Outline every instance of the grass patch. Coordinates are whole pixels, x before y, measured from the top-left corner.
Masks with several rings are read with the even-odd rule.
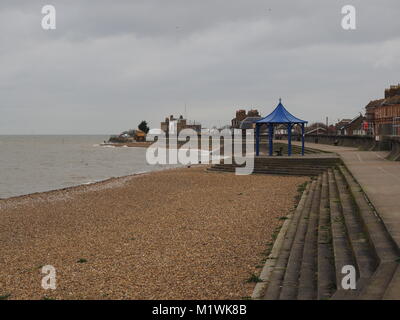
[[[45,301],[51,300],[49,301],[55,300],[55,299],[45,296],[44,297],[43,295],[42,300],[47,300]]]
[[[267,260],[267,257],[263,258],[261,260],[262,265],[263,264],[265,264]]]
[[[272,248],[270,247],[266,249],[263,253],[263,255],[267,257],[271,254]]]
[[[297,192],[300,193],[304,192],[306,188],[307,184],[307,182],[303,182],[305,183],[300,184],[297,189]]]
[[[11,298],[11,294],[6,294],[4,295],[0,295],[0,300],[7,300],[10,296]]]
[[[308,183],[307,181],[303,183],[299,185],[298,184],[297,191],[297,195],[294,197],[295,201],[294,209],[296,209],[299,202],[301,198],[303,193],[305,192]]]
[[[87,263],[88,262],[87,259],[82,258],[78,260],[77,263]]]
[[[254,274],[251,274],[249,278],[245,281],[248,283],[255,283],[262,282],[262,280],[258,277],[260,276],[258,276],[253,273]]]

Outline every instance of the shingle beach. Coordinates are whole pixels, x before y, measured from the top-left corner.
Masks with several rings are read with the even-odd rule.
[[[204,166],[178,169],[112,179],[95,184],[13,198],[0,201],[0,296],[10,299],[240,299],[250,296],[255,284],[245,282],[253,274],[259,274],[265,251],[275,229],[283,223],[282,218],[293,210],[298,186],[309,179],[301,177],[286,177],[265,175],[237,176],[233,174],[207,172]],[[49,264],[56,268],[57,290],[45,290],[40,286],[43,276],[41,267]]]

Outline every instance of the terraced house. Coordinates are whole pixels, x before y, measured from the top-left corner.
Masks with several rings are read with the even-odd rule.
[[[377,140],[381,140],[382,136],[400,136],[400,84],[398,85],[394,85],[387,89],[385,91],[384,99],[372,100],[366,107],[366,115],[369,132],[375,136]]]

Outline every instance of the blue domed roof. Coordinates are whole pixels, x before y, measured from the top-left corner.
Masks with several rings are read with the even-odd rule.
[[[284,106],[282,105],[281,100],[280,101],[277,107],[267,116],[257,121],[254,122],[257,123],[274,123],[278,124],[285,123],[296,123],[294,124],[303,123],[307,123],[307,121],[297,118],[288,112]]]

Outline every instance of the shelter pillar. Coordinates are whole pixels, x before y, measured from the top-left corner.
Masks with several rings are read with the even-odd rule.
[[[273,124],[271,123],[268,124],[269,132],[269,156],[272,156],[273,154]]]
[[[292,124],[290,123],[288,123],[288,130],[287,128],[288,132],[288,156],[291,156],[292,152],[291,136],[292,126]]]
[[[302,151],[302,156],[304,156],[304,151],[305,147],[304,149],[305,135],[304,128],[305,126],[303,122],[301,125],[302,144],[302,148],[301,153]]]
[[[259,156],[259,146],[260,140],[259,142],[260,138],[260,125],[258,124],[256,124],[256,156]]]

